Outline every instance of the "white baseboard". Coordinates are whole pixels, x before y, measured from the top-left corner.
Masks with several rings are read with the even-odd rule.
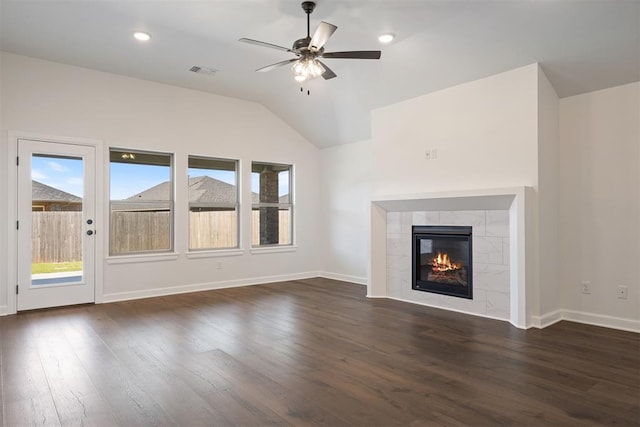
[[[8,307],[7,305],[4,305],[0,306],[0,316],[5,316],[9,314],[8,311]]]
[[[238,287],[263,284],[295,280],[307,279],[320,276],[320,272],[308,272],[274,276],[264,276],[260,277],[225,281],[211,282],[196,284],[150,289],[135,291],[104,294],[102,300],[103,303],[131,300],[162,296],[172,295],[195,292],[219,289]]]
[[[531,324],[526,327],[542,329],[552,325],[563,320],[626,331],[640,333],[640,321],[616,317],[576,311],[560,309],[546,314],[542,316],[532,316]],[[387,296],[377,296],[367,295],[367,298],[384,298],[445,310],[502,321],[509,321],[506,319],[445,307]]]
[[[640,321],[636,320],[590,313],[568,310],[564,310],[562,319],[575,322],[621,330],[632,332],[640,333]]]
[[[640,321],[636,320],[584,312],[569,310],[556,310],[556,311],[537,317],[532,317],[532,326],[541,329],[563,320],[621,330],[638,333],[640,333]]]
[[[337,273],[325,272],[320,272],[318,276],[325,278],[342,281],[349,282],[362,285],[367,285],[367,277],[361,277],[341,274]]]
[[[542,329],[552,325],[564,319],[563,314],[563,310],[557,310],[546,314],[542,316],[532,316],[531,322],[533,323],[529,326],[535,328]]]

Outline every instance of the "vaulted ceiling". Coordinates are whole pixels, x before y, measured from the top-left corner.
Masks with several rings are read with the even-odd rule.
[[[287,66],[267,73],[256,73],[254,69],[293,57],[289,53],[237,42],[242,36],[289,47],[294,40],[306,36],[306,18],[298,0],[125,0],[0,0],[1,50],[24,55],[254,101],[264,105],[320,148],[370,138],[370,110],[538,61],[561,98],[640,80],[640,0],[519,0],[505,1],[465,0],[319,0],[311,19],[311,32],[322,19],[339,27],[326,46],[327,51],[382,49],[381,60],[325,59],[338,78],[329,80],[315,79],[304,85],[303,93]],[[132,39],[133,31],[147,31],[153,38],[144,44]],[[396,33],[396,40],[383,47],[376,36],[387,32]],[[219,70],[212,76],[188,71],[194,65]]]

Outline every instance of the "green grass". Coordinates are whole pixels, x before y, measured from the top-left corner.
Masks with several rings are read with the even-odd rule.
[[[75,262],[51,263],[37,263],[32,264],[32,274],[51,273],[67,272],[82,271],[82,261],[73,261]]]

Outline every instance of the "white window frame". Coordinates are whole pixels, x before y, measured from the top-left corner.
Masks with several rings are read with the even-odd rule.
[[[155,254],[162,255],[170,254],[174,253],[175,243],[174,231],[175,229],[175,154],[171,153],[158,151],[140,150],[115,147],[110,147],[108,159],[109,171],[108,187],[109,209],[108,215],[109,221],[108,252],[110,258],[114,258],[127,257],[127,258],[138,257],[146,258]],[[167,208],[169,212],[169,248],[165,249],[123,252],[114,253],[112,249],[112,242],[111,238],[112,232],[112,216],[114,204],[149,204],[166,201],[154,201],[150,202],[138,201],[133,201],[111,200],[111,158],[112,152],[123,153],[127,153],[135,155],[156,155],[169,157],[169,195],[170,199],[167,203]]]
[[[234,164],[236,194],[235,195],[235,203],[193,203],[188,199],[188,212],[190,217],[192,207],[207,208],[234,208],[236,215],[236,242],[235,246],[214,247],[202,248],[191,248],[190,233],[191,235],[191,219],[189,218],[188,230],[189,234],[187,245],[188,247],[188,252],[192,254],[196,253],[207,252],[232,251],[240,248],[240,206],[239,177],[240,161],[236,159],[231,159],[197,155],[188,155],[187,164],[187,170],[192,169],[191,162],[192,159],[197,159],[205,161],[214,161],[230,163]],[[204,170],[216,170],[214,169],[200,168]],[[187,185],[189,185],[188,181],[192,178],[188,176]]]
[[[285,249],[295,248],[294,235],[294,196],[293,187],[294,181],[294,165],[290,164],[262,161],[251,161],[251,174],[254,174],[254,164],[263,165],[267,165],[284,168],[283,170],[288,170],[289,174],[288,175],[289,203],[272,203],[252,202],[251,209],[252,221],[251,230],[253,230],[253,211],[260,208],[276,207],[283,210],[285,209],[290,212],[289,219],[289,243],[263,244],[253,244],[253,234],[252,237],[252,242],[251,246],[252,250]]]

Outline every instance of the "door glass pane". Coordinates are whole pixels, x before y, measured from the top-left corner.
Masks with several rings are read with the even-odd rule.
[[[83,230],[83,162],[82,158],[33,154],[31,161],[32,193],[32,286],[46,286],[81,282],[83,277],[83,260],[82,256]]]

